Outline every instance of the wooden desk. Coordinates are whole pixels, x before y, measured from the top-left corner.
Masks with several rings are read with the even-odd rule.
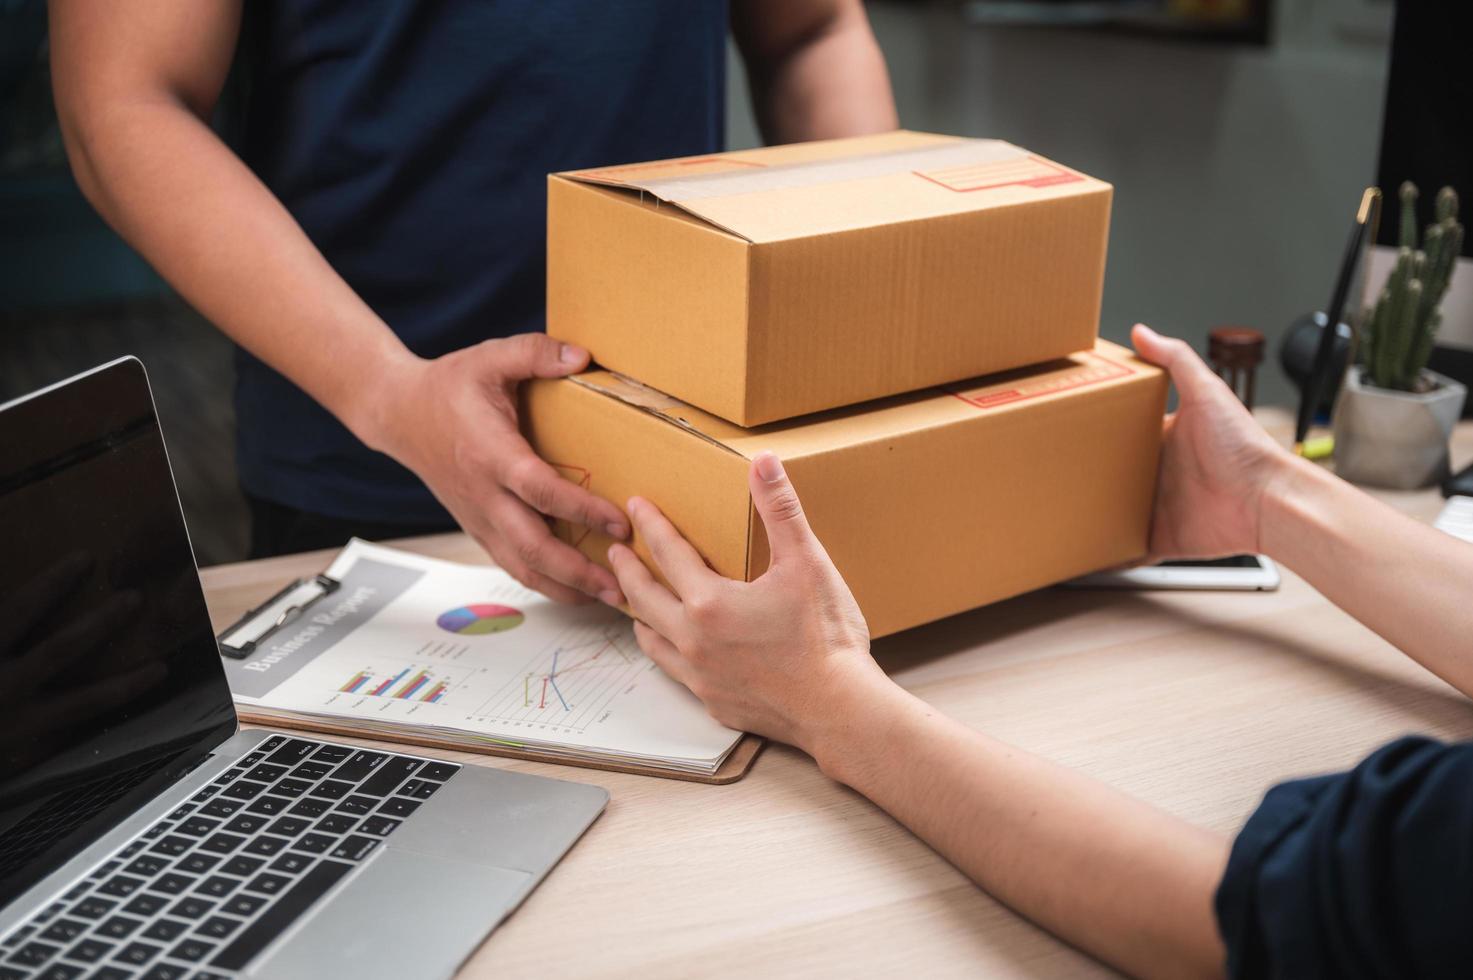
[[[878,642],[875,654],[897,681],[949,714],[1007,741],[1075,767],[1198,824],[1232,834],[1271,784],[1287,778],[1348,767],[1382,743],[1411,731],[1452,739],[1473,739],[1473,713],[1468,703],[1287,573],[1277,593],[1117,593],[1047,590]],[[469,961],[465,976],[851,976],[1066,977],[1111,975],[1108,970],[1006,910],[866,800],[824,778],[809,759],[784,746],[771,746],[745,780],[725,788],[461,754],[460,761],[600,784],[613,792],[610,808],[553,874]],[[212,614],[220,628],[288,579],[326,567],[326,552],[209,569],[203,575]],[[483,560],[469,540],[453,535],[407,542],[409,549],[460,561]],[[1435,491],[1382,496],[1405,511],[1430,521],[1442,505]],[[1473,459],[1473,427],[1464,424],[1455,441],[1455,464]],[[1262,415],[1271,431],[1285,431],[1282,412]]]

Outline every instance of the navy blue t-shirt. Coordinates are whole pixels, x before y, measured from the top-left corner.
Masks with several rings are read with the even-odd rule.
[[[1236,839],[1215,903],[1231,977],[1358,980],[1374,978],[1465,978],[1473,976],[1473,744],[1446,745],[1424,738],[1403,738],[1378,750],[1350,772],[1286,783],[1271,789]]]
[[[721,149],[724,131],[726,0],[465,0],[453,3],[390,2],[386,0],[254,1],[245,5],[242,52],[248,81],[241,155],[292,214],[334,268],[419,356],[433,357],[491,338],[544,328],[545,179],[548,172],[710,152]],[[309,397],[257,359],[240,352],[236,396],[240,480],[247,493],[333,517],[428,525],[448,523],[450,518],[413,474],[382,454],[371,452]]]

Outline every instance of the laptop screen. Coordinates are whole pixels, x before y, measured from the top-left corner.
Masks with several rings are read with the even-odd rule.
[[[129,358],[0,409],[0,905],[6,904],[192,767],[235,730],[235,718],[143,367]]]

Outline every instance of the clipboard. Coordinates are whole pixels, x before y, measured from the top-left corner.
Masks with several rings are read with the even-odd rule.
[[[297,620],[316,603],[337,591],[341,583],[324,573],[308,578],[298,579],[288,584],[263,603],[249,610],[238,620],[219,634],[217,640],[222,656],[238,659],[243,659],[253,653],[259,643]]]
[[[240,721],[275,729],[287,728],[327,735],[368,739],[379,742],[494,756],[519,760],[661,778],[712,785],[728,785],[745,777],[766,743],[766,738],[745,733],[717,770],[710,775],[631,764],[574,758],[508,746],[471,744],[408,731],[391,732],[372,731],[319,719],[284,718],[274,714],[259,714],[246,709],[236,708]]]
[[[743,735],[716,771],[708,775],[634,764],[583,759],[505,745],[464,742],[406,729],[390,733],[322,719],[287,717],[268,712],[257,712],[237,705],[237,717],[243,722],[278,728],[285,728],[453,751],[474,753],[544,763],[656,777],[712,785],[727,785],[745,777],[767,740],[749,733]],[[261,642],[298,620],[318,602],[337,592],[341,583],[324,573],[290,582],[267,600],[251,609],[216,637],[222,656],[238,660],[249,656]]]

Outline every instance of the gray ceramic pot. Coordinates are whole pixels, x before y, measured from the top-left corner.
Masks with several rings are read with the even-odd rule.
[[[1335,408],[1333,419],[1335,468],[1338,475],[1354,483],[1393,489],[1415,489],[1438,482],[1448,474],[1448,445],[1453,426],[1460,416],[1467,389],[1456,381],[1431,371],[1423,372],[1437,384],[1432,390],[1422,394],[1398,392],[1376,387],[1364,380],[1362,368],[1356,365],[1348,371]]]

